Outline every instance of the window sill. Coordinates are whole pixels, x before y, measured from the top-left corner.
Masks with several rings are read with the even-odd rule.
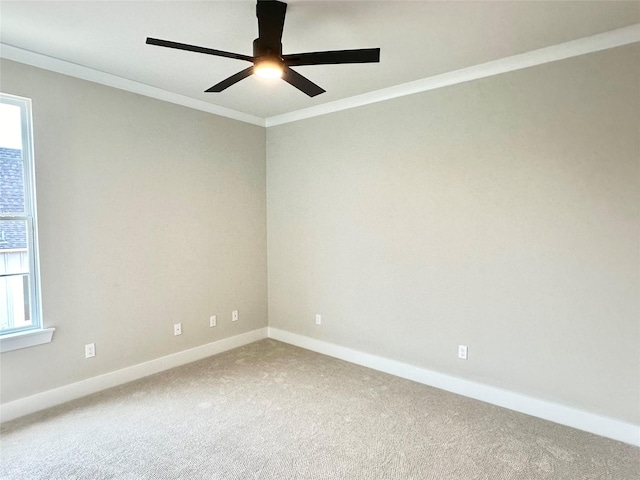
[[[3,336],[0,337],[0,353],[3,353],[19,349],[26,348],[51,342],[55,328],[44,328],[44,329],[32,331],[20,332]]]

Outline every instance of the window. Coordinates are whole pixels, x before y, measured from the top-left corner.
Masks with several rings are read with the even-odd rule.
[[[43,329],[40,308],[40,295],[35,194],[34,165],[30,99],[0,93],[0,347],[2,352],[39,344],[50,341],[54,329]]]

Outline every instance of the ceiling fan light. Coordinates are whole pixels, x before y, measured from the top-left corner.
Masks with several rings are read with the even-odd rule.
[[[283,73],[282,63],[272,59],[264,59],[256,62],[254,66],[254,73],[258,76],[264,78],[281,78]]]

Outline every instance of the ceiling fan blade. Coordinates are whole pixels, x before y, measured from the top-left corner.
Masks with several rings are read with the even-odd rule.
[[[253,62],[253,57],[245,55],[202,47],[159,39],[152,38],[148,37],[146,40],[146,44],[159,46],[183,50],[230,58],[249,61]]]
[[[253,65],[233,75],[213,86],[206,90],[205,92],[220,92],[233,85],[243,79],[253,74]]]
[[[380,61],[380,48],[372,48],[368,49],[359,49],[304,53],[284,55],[283,58],[285,63],[290,66],[329,64],[369,63],[376,63]]]
[[[258,0],[256,7],[256,15],[258,19],[259,37],[259,41],[261,49],[270,50],[279,56],[281,53],[281,42],[283,31],[287,4],[282,2],[269,0]]]
[[[293,70],[285,66],[283,72],[282,79],[298,89],[309,96],[309,97],[313,97],[320,94],[326,91],[305,77],[301,75]]]

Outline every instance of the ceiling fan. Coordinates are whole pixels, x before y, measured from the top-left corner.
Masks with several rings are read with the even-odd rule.
[[[258,20],[258,38],[253,41],[253,56],[245,55],[148,37],[146,41],[147,44],[207,54],[252,62],[253,65],[235,74],[206,90],[206,92],[220,92],[252,74],[269,78],[281,78],[309,96],[313,97],[326,91],[289,67],[295,66],[329,64],[370,63],[380,62],[380,48],[312,52],[283,55],[281,40],[283,32],[287,4],[279,1],[271,0],[257,0],[256,13]]]

